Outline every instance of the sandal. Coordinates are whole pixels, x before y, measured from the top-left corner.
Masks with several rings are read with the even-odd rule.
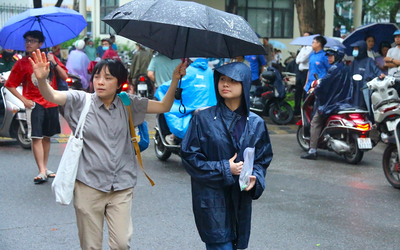
[[[39,178],[34,179],[34,183],[36,184],[40,184],[48,181],[48,178],[42,174],[40,173],[36,176]]]
[[[50,170],[46,170],[46,174],[48,178],[55,178],[56,174],[56,173]]]

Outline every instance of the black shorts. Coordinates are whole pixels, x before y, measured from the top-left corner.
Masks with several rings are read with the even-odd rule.
[[[34,108],[31,110],[30,121],[28,118],[28,128],[30,128],[30,132],[31,138],[37,138],[41,139],[44,137],[51,137],[61,132],[59,118],[58,107],[46,108],[36,103]]]

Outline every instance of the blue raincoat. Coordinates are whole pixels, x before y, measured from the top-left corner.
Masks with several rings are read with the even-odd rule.
[[[250,236],[251,218],[251,208],[252,200],[259,198],[265,189],[265,180],[266,170],[270,163],[273,155],[267,127],[263,119],[249,110],[251,77],[250,68],[243,63],[231,63],[215,69],[214,76],[215,90],[217,97],[217,105],[201,111],[193,117],[188,130],[181,144],[181,155],[184,167],[191,177],[192,193],[192,202],[196,225],[202,241],[208,244],[233,242],[236,248],[242,249],[247,248]],[[232,111],[225,105],[224,100],[218,93],[218,83],[221,73],[242,83],[244,96],[245,114],[245,128],[238,142],[232,134],[236,124],[242,116]],[[249,191],[240,191],[238,176],[231,175],[229,160],[237,153],[236,162],[243,161],[243,152],[248,147],[255,147],[255,156],[253,170],[253,175],[257,177],[255,186]]]
[[[186,70],[186,74],[182,79],[181,87],[183,90],[182,95],[183,103],[186,109],[184,114],[180,113],[179,108],[181,104],[179,100],[175,100],[169,112],[164,114],[166,121],[171,133],[180,138],[183,138],[189,125],[192,116],[192,112],[199,108],[216,105],[216,99],[213,82],[213,72],[208,66],[208,60],[203,58],[199,58],[192,63]],[[156,91],[155,96],[159,101],[163,99],[172,81],[169,81],[162,84]],[[181,107],[181,111],[183,112],[183,107]]]
[[[353,92],[353,85],[351,81],[351,76],[348,68],[341,60],[331,66],[327,73],[321,80],[320,84],[315,88],[316,106],[320,115],[325,116],[329,115],[335,111],[344,109],[351,106],[350,103],[352,102]]]
[[[365,41],[359,41],[351,45],[351,47],[358,47],[359,51],[359,54],[350,65],[350,72],[351,76],[359,73],[362,77],[362,81],[356,81],[352,79],[354,90],[353,99],[352,104],[357,107],[367,110],[371,113],[370,100],[371,91],[367,88],[361,89],[366,86],[367,81],[372,79],[381,75],[381,71],[373,59],[368,57],[367,50],[367,45]]]

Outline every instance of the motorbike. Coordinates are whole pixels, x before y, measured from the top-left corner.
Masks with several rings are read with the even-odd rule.
[[[157,114],[156,119],[155,134],[153,138],[154,140],[154,147],[155,153],[157,158],[162,161],[166,161],[171,155],[173,153],[177,155],[181,154],[180,153],[180,145],[182,140],[180,138],[176,138],[175,141],[176,141],[176,145],[172,145],[168,144],[165,140],[165,135],[167,135],[171,134],[171,133],[168,127],[164,114]]]
[[[28,137],[28,132],[26,111],[25,106],[21,100],[16,97],[6,88],[5,89],[4,85],[7,75],[11,72],[6,72],[8,73],[4,73],[0,80],[0,136],[5,137],[9,137],[17,140],[18,144],[25,149],[31,149],[31,141]],[[22,87],[20,86],[16,89],[22,94]]]
[[[399,120],[396,120],[395,123],[394,131],[393,135],[386,140],[387,146],[383,154],[382,166],[383,168],[384,174],[389,183],[395,188],[400,189],[400,163],[399,159],[400,151],[399,153],[400,146],[399,142],[400,130],[400,124]]]
[[[339,155],[343,155],[347,162],[352,164],[356,164],[362,160],[364,152],[372,149],[374,145],[369,135],[372,125],[367,117],[368,111],[354,108],[342,110],[332,114],[328,117],[322,130],[318,138],[318,148],[335,152]],[[310,132],[313,109],[313,105],[315,100],[315,96],[312,92],[306,99],[301,110],[301,119],[297,123],[298,127],[297,134],[297,140],[301,148],[307,152],[310,148]]]
[[[250,110],[256,112],[262,113],[269,116],[273,122],[279,125],[284,125],[289,123],[293,118],[294,113],[292,108],[289,103],[285,102],[286,95],[286,91],[283,83],[281,78],[276,76],[279,72],[276,69],[274,73],[271,69],[269,69],[264,71],[261,75],[261,86],[256,86],[252,85],[250,91]]]
[[[400,79],[397,79],[394,77],[387,76],[382,80],[377,77],[366,83],[367,88],[373,91],[371,95],[371,108],[373,112],[375,121],[377,128],[380,133],[380,137],[383,142],[387,141],[388,137],[393,136],[395,126],[400,119],[400,100],[397,92],[394,86],[400,84]],[[357,79],[358,75],[353,76]]]
[[[66,80],[70,89],[75,90],[84,90],[82,86],[82,84],[80,76],[75,74],[69,73],[68,74],[68,78]]]
[[[141,97],[145,97],[149,99],[152,99],[153,95],[154,87],[152,82],[149,77],[145,74],[141,74],[136,77],[135,84],[136,95],[140,96]]]

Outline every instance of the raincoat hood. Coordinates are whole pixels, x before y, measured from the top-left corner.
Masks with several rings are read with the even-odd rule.
[[[218,83],[221,75],[225,75],[233,79],[242,83],[242,88],[244,96],[247,113],[249,115],[250,99],[251,76],[250,67],[243,63],[239,62],[230,63],[216,68],[214,68],[214,79],[215,91],[218,103],[220,103],[223,99],[219,93],[218,88]]]
[[[198,68],[202,68],[200,69],[205,70],[208,68],[208,60],[204,58],[200,58],[196,59],[193,63],[192,61],[191,66]]]
[[[354,48],[354,47],[358,47],[359,54],[358,55],[358,56],[354,58],[354,60],[358,60],[363,59],[367,57],[368,57],[367,50],[367,43],[364,41],[358,41],[350,45],[350,46]]]

